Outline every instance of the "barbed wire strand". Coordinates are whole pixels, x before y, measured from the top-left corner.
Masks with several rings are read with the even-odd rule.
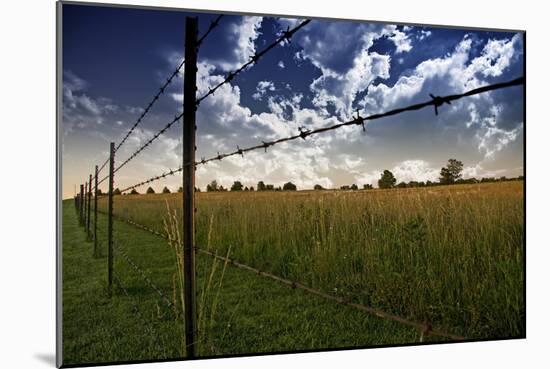
[[[209,26],[207,30],[204,35],[200,37],[197,41],[197,47],[200,47],[204,41],[213,30],[218,26],[221,19],[224,15],[222,14],[220,14],[215,20],[211,21]]]
[[[152,99],[149,103],[124,137],[115,148],[115,153],[122,146],[135,129],[141,122],[149,112],[155,103],[160,97],[161,95],[165,93],[166,89],[171,83],[175,77],[176,77],[180,74],[181,68],[185,65],[185,60],[182,60],[175,70],[173,71],[161,87],[160,87],[158,92],[154,95]]]
[[[245,63],[239,68],[234,71],[229,73],[222,82],[221,82],[214,87],[209,89],[209,91],[204,95],[196,100],[197,108],[201,102],[209,96],[214,94],[216,91],[218,89],[225,84],[230,82],[240,73],[248,67],[253,64],[257,63],[265,54],[278,45],[282,42],[286,41],[289,42],[293,35],[299,30],[312,21],[310,20],[303,20],[300,24],[296,26],[292,29],[288,29],[282,32],[280,36],[274,41],[265,48],[251,56],[249,61]]]
[[[117,167],[114,170],[115,173],[136,157],[140,153],[157,139],[173,125],[179,121],[183,117],[184,111],[178,114],[159,131],[153,135],[150,139],[137,150],[132,154],[123,162]]]
[[[196,247],[194,251],[215,258],[237,268],[252,272],[259,276],[265,277],[291,287],[294,289],[298,288],[309,293],[356,309],[383,319],[391,320],[404,325],[414,328],[420,332],[421,341],[428,335],[446,338],[459,341],[465,340],[465,337],[458,335],[434,329],[431,324],[412,321],[376,308],[352,302],[345,298],[332,295],[327,293],[310,287],[302,283],[290,280],[245,264],[235,260],[226,256],[221,256],[215,253],[202,248]],[[122,221],[141,229],[149,232],[164,239],[169,240],[167,236],[146,226],[118,216],[117,218]]]
[[[305,140],[308,136],[338,129],[345,126],[361,125],[365,131],[365,121],[375,120],[411,111],[419,110],[432,105],[436,110],[436,114],[439,114],[437,108],[444,104],[451,104],[451,102],[463,98],[487,92],[520,85],[524,83],[524,77],[520,77],[510,81],[488,85],[470,90],[463,93],[444,96],[432,96],[431,100],[421,103],[414,104],[401,108],[390,110],[382,113],[378,113],[363,117],[358,114],[353,120],[313,130],[306,130],[300,129],[298,134],[282,138],[272,141],[264,141],[260,144],[245,148],[238,147],[235,151],[217,155],[207,159],[203,158],[193,164],[197,165],[203,165],[216,160],[220,161],[228,157],[238,155],[244,156],[245,153],[263,148],[266,152],[269,147],[286,142],[301,138]],[[167,177],[182,171],[185,165],[191,165],[191,163],[186,163],[181,167],[148,179],[128,187],[121,191],[121,193],[131,190]]]
[[[155,283],[154,284],[145,271],[136,264],[119,244],[116,244],[116,247],[113,248],[116,254],[122,255],[122,257],[142,279],[146,282],[149,287],[157,293],[163,302],[168,308],[173,309],[174,305],[170,300]]]

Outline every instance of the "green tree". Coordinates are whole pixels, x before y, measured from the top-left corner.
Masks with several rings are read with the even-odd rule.
[[[257,191],[264,191],[266,190],[266,186],[264,182],[263,181],[259,181],[257,185]]]
[[[154,194],[155,192],[153,188],[152,187],[148,187],[146,191],[147,194]]]
[[[231,191],[241,191],[243,190],[243,186],[241,182],[239,181],[234,181],[233,185],[231,187]]]
[[[284,184],[282,189],[286,191],[295,191],[297,190],[297,186],[291,182],[288,182]]]
[[[183,192],[183,188],[184,187],[180,186],[177,191],[178,193],[182,193]]]
[[[378,184],[379,188],[385,189],[394,187],[396,183],[396,179],[393,174],[393,173],[388,170],[384,170],[382,174],[380,179],[378,180]]]
[[[371,184],[364,184],[363,187],[364,190],[373,189],[373,185]]]
[[[206,189],[208,193],[209,192],[212,192],[219,191],[219,188],[216,180],[214,180],[209,184],[208,184]]]
[[[162,191],[163,194],[168,194],[172,192],[165,186]]]
[[[407,186],[408,185],[404,182],[399,182],[401,183],[398,183],[396,187],[401,188],[406,188]]]
[[[358,186],[356,184],[352,184],[350,188],[352,190],[358,190]]]
[[[319,184],[315,184],[313,188],[315,190],[324,190],[323,186],[322,186]]]
[[[119,188],[117,188],[113,191],[113,195],[121,195],[121,192]]]
[[[131,195],[135,195],[139,194],[139,193],[134,187],[130,193]]]
[[[463,162],[451,158],[448,161],[447,165],[441,169],[440,176],[439,180],[441,184],[453,184],[456,180],[460,178],[462,174],[461,173],[463,169]]]
[[[270,184],[269,184],[265,185],[265,186],[264,190],[269,191],[273,191],[274,189],[274,185]]]

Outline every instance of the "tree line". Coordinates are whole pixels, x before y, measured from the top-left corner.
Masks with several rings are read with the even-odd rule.
[[[378,182],[378,187],[382,189],[401,188],[428,187],[441,185],[468,184],[498,182],[518,180],[523,180],[525,176],[521,176],[514,178],[509,178],[502,176],[498,178],[494,177],[484,177],[480,179],[472,178],[466,179],[462,178],[463,164],[461,161],[451,158],[447,162],[446,166],[441,168],[440,175],[438,181],[414,181],[406,182],[402,181],[398,183],[396,178],[392,172],[388,170],[383,171]],[[273,184],[267,184],[263,181],[259,181],[256,186],[244,186],[241,181],[234,181],[230,188],[223,187],[215,179],[206,186],[206,192],[222,192],[229,191],[233,192],[244,191],[297,191],[297,186],[291,182],[287,182],[280,186],[275,187]],[[359,186],[355,184],[340,186],[340,190],[359,190]],[[373,184],[364,184],[362,188],[365,190],[373,189]],[[315,184],[313,190],[325,190],[325,188],[319,184]],[[155,190],[149,186],[145,192],[147,194],[154,194]],[[172,192],[165,186],[160,193],[165,194]],[[113,192],[114,195],[120,195],[121,191],[117,187]],[[136,189],[132,189],[131,195],[140,194]],[[180,193],[183,191],[181,185],[176,192]],[[200,188],[195,187],[195,192],[201,192]],[[102,195],[102,191],[98,189],[98,194]]]

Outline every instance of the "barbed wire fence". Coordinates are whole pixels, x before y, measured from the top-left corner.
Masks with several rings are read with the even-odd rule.
[[[220,83],[208,88],[208,92],[197,98],[196,91],[197,55],[201,45],[220,23],[223,15],[218,15],[209,25],[205,33],[199,39],[198,34],[197,18],[187,17],[186,22],[185,56],[156,92],[118,144],[111,142],[109,158],[100,166],[96,165],[94,174],[89,175],[88,181],[80,185],[80,191],[75,197],[75,207],[80,225],[85,227],[87,237],[94,242],[93,257],[100,257],[98,233],[105,233],[108,250],[107,260],[109,293],[112,294],[113,280],[118,287],[132,302],[134,311],[143,322],[145,331],[151,338],[151,342],[162,356],[166,355],[165,347],[160,344],[152,322],[146,319],[119,276],[113,269],[113,260],[115,256],[126,264],[140,280],[158,296],[162,306],[175,314],[177,319],[184,321],[186,354],[189,359],[197,356],[197,343],[205,339],[199,338],[196,320],[195,255],[199,253],[224,262],[234,267],[251,272],[295,289],[300,289],[316,296],[386,319],[414,328],[420,333],[420,342],[428,335],[441,337],[453,340],[465,340],[462,336],[435,329],[428,323],[420,323],[371,307],[352,302],[345,298],[326,293],[296,281],[289,280],[230,258],[199,247],[195,243],[195,167],[234,156],[243,156],[249,152],[261,150],[265,152],[272,146],[339,129],[348,126],[360,126],[364,131],[366,122],[422,109],[433,106],[435,114],[439,115],[439,107],[470,96],[524,84],[524,76],[509,81],[479,87],[462,93],[443,96],[430,95],[431,100],[361,117],[359,110],[349,121],[309,130],[300,127],[296,134],[272,140],[263,140],[258,144],[243,148],[236,145],[236,149],[207,158],[195,159],[196,112],[203,101],[262,59],[271,50],[290,41],[293,35],[312,21],[304,20],[280,33],[277,38],[261,50],[256,52],[238,68],[228,73]],[[182,172],[183,235],[184,271],[184,307],[178,308],[148,275],[147,271],[132,259],[124,248],[113,240],[113,219],[123,222],[167,240],[168,236],[130,219],[114,215],[113,206],[114,188],[114,175],[174,126],[183,120],[183,160],[181,166],[126,187],[118,192],[122,194]],[[180,76],[181,68],[185,68],[183,82],[184,95],[183,110],[178,113],[148,140],[119,164],[115,167],[115,155],[142,122],[175,79]],[[99,185],[108,180],[108,209],[106,213],[98,210]],[[107,217],[107,230],[98,227],[98,213]],[[107,166],[110,173],[99,179],[100,174]],[[92,217],[92,200],[93,204],[93,222]]]

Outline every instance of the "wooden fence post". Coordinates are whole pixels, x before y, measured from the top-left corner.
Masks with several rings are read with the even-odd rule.
[[[113,276],[113,196],[114,174],[114,165],[115,145],[113,141],[110,144],[109,175],[109,188],[108,211],[108,279],[109,293],[111,293]]]
[[[89,178],[88,186],[87,211],[87,224],[86,228],[87,234],[87,238],[90,239],[91,235],[90,231],[90,227],[91,217],[90,218],[91,212],[91,203],[92,183],[92,176],[90,173]]]
[[[195,261],[195,239],[194,217],[195,213],[194,194],[195,170],[195,138],[196,124],[195,120],[196,108],[196,90],[197,54],[197,17],[186,17],[184,87],[184,97],[183,106],[184,110],[183,123],[183,243],[184,264],[183,266],[184,288],[186,353],[188,358],[195,358],[197,352],[196,341],[197,321],[195,276],[196,278]]]
[[[79,206],[79,221],[80,225],[82,225],[84,220],[83,210],[84,200],[84,186],[82,183],[80,186]]]
[[[98,245],[97,236],[97,218],[98,190],[98,167],[96,164],[95,168],[94,193],[94,226],[93,230],[94,246],[94,256],[98,256],[98,252],[97,249]]]

